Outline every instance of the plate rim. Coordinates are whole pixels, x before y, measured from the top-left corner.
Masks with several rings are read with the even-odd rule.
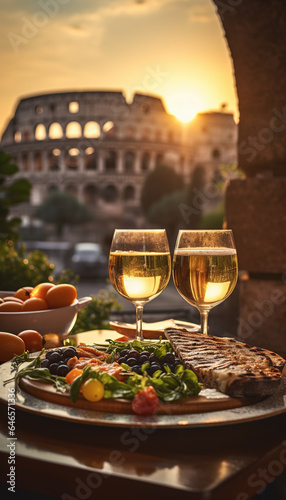
[[[138,427],[150,427],[158,429],[177,428],[213,427],[218,426],[245,423],[272,417],[280,414],[286,412],[286,380],[283,376],[283,383],[279,391],[273,395],[260,402],[238,408],[193,414],[165,415],[155,415],[148,417],[130,414],[103,413],[92,410],[85,410],[77,408],[72,408],[45,401],[34,397],[27,393],[17,386],[15,394],[15,408],[30,413],[40,415],[44,417],[69,421],[73,423],[102,426],[127,428]],[[0,365],[0,403],[8,404],[8,389],[16,385],[14,380],[4,385],[4,381],[11,377],[11,360]],[[268,410],[263,411],[263,405],[268,402]],[[250,408],[252,415],[247,415]]]

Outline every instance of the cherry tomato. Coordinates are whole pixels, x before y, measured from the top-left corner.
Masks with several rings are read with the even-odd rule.
[[[132,402],[132,408],[135,413],[141,415],[152,415],[157,409],[159,405],[159,400],[155,390],[152,386],[146,386],[143,390],[139,391],[135,396]]]
[[[96,402],[102,399],[104,394],[104,386],[99,380],[95,379],[87,379],[82,386],[82,393],[85,399],[92,402]]]
[[[40,333],[34,330],[24,330],[18,334],[18,338],[19,337],[24,341],[26,350],[28,350],[30,353],[39,351],[42,349],[43,345],[42,340],[43,342],[43,338]]]

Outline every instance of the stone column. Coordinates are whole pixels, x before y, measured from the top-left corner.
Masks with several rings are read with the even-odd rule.
[[[80,152],[78,159],[78,163],[79,167],[78,169],[79,173],[83,173],[84,171],[84,153],[82,152]]]
[[[286,4],[284,0],[251,0],[251,2],[223,2],[213,0],[217,7],[217,12],[221,19],[232,57],[236,81],[240,115],[238,146],[238,164],[246,175],[246,179],[232,180],[226,190],[226,211],[227,227],[232,228],[238,252],[239,269],[245,272],[246,279],[239,282],[240,306],[238,337],[250,344],[272,349],[286,356],[286,283],[285,279],[286,267],[286,152],[285,131],[286,127],[285,106],[286,66],[282,63],[285,59],[286,31]]]
[[[48,156],[47,151],[43,150],[42,153],[42,159],[43,173],[47,173],[48,171]]]
[[[154,169],[156,165],[156,154],[155,152],[151,152],[150,154],[150,158],[149,169],[150,171],[154,170]]]
[[[98,150],[98,171],[99,173],[103,173],[104,171],[104,159],[103,152],[102,150]]]
[[[80,203],[84,203],[84,187],[82,183],[80,184],[78,184],[78,200]]]
[[[135,151],[135,157],[134,168],[134,172],[138,174],[142,173],[141,172],[141,160],[142,152],[137,151],[136,153]]]
[[[116,171],[119,173],[123,173],[124,171],[124,163],[123,165],[124,152],[122,150],[118,150],[117,153],[117,162]]]

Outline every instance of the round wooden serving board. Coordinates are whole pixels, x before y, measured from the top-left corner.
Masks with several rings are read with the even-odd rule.
[[[56,390],[54,386],[43,381],[31,379],[27,377],[21,377],[19,384],[22,389],[31,395],[39,399],[65,406],[110,413],[125,414],[130,414],[134,413],[131,407],[131,401],[122,399],[103,399],[97,402],[90,402],[86,400],[80,395],[76,403],[73,403],[68,392],[63,393]],[[234,398],[221,396],[221,398],[216,397],[212,398],[198,395],[180,401],[168,403],[160,402],[157,414],[165,415],[172,414],[186,414],[199,413],[237,408],[251,404],[256,403],[257,399]]]

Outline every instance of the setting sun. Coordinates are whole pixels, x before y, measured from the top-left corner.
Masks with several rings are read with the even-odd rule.
[[[198,98],[193,95],[188,91],[182,91],[184,90],[171,93],[165,97],[166,106],[168,110],[168,112],[176,116],[179,120],[183,122],[187,122],[193,119],[198,112],[203,110],[203,105]]]

